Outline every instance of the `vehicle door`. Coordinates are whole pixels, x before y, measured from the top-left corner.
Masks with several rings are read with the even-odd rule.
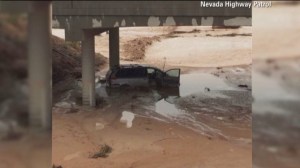
[[[132,68],[130,71],[130,79],[129,77],[130,82],[129,82],[131,86],[147,86],[148,84],[148,80],[146,68],[142,67],[138,67],[140,68]]]
[[[167,71],[166,71],[164,75],[163,81],[163,85],[166,86],[170,86],[174,87],[174,86],[178,87],[180,84],[180,69],[171,69]]]
[[[147,73],[148,81],[150,86],[156,86],[156,69],[149,67],[147,67]]]

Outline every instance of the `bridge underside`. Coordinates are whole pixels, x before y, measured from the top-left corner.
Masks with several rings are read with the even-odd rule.
[[[65,39],[68,41],[82,41],[83,37],[82,29],[104,29],[116,27],[131,27],[140,26],[138,27],[147,26],[202,26],[252,26],[252,21],[251,17],[244,17],[222,16],[215,16],[211,17],[207,16],[53,16],[52,25],[53,28],[58,28],[65,29]]]

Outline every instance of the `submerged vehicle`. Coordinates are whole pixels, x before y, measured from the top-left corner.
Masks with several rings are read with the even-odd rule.
[[[180,69],[171,69],[164,72],[164,71],[159,69],[159,68],[154,67],[145,65],[133,64],[130,64],[126,65],[121,65],[117,67],[113,68],[107,72],[106,77],[106,85],[110,87],[131,87],[146,86],[169,87],[178,87],[180,84]]]

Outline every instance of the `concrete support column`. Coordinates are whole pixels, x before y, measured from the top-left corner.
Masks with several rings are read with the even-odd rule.
[[[113,28],[109,29],[109,64],[110,68],[114,67],[115,66],[119,66],[120,64],[119,47],[119,28],[117,27],[118,28]]]
[[[33,127],[41,127],[44,129],[51,130],[52,120],[52,66],[52,58],[51,35],[51,20],[52,15],[51,10],[51,2],[47,1],[36,1],[31,3],[31,7],[29,13],[29,23],[28,27],[29,31],[28,38],[28,56],[29,90],[29,101],[30,125]]]
[[[82,80],[83,88],[82,97],[83,105],[88,105],[94,107],[96,102],[95,99],[95,46],[94,35],[92,31],[84,30],[83,33],[84,35],[82,43]]]

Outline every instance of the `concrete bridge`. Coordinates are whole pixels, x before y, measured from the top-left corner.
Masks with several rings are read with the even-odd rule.
[[[52,55],[51,52],[51,28],[61,28],[65,29],[66,35],[66,40],[73,41],[81,41],[82,51],[82,57],[83,105],[95,106],[95,74],[94,69],[95,51],[94,36],[105,31],[109,31],[109,63],[110,67],[119,65],[119,27],[144,26],[247,26],[251,26],[252,20],[252,9],[242,8],[200,8],[200,1],[114,1],[104,1],[100,2],[94,1],[35,1],[28,2],[24,1],[17,1],[13,2],[5,1],[0,1],[0,11],[13,12],[24,12],[28,13],[29,19],[28,53],[29,63],[28,69],[29,73],[29,100],[30,122],[32,126],[41,126],[47,129],[51,128],[52,91],[51,72]]]
[[[66,40],[78,41],[83,39],[82,29],[90,29],[120,27],[145,26],[206,26],[251,26],[251,20],[252,8],[205,8],[200,6],[200,1],[130,1],[111,1],[113,2],[105,1],[63,1],[61,2],[53,2],[53,28],[61,28],[65,29],[66,36]]]

